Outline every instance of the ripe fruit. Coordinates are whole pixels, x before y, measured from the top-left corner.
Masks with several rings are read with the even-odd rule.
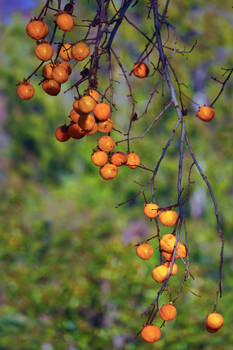
[[[72,30],[74,26],[74,20],[72,16],[70,14],[66,13],[62,13],[58,15],[56,19],[57,26],[62,30],[66,32],[68,32]]]
[[[132,153],[128,153],[128,155],[126,164],[129,168],[133,169],[140,165],[140,158],[136,153],[130,152]]]
[[[208,314],[205,322],[206,326],[207,327],[213,330],[217,330],[221,328],[223,326],[224,320],[223,316],[221,314],[214,312],[209,314]]]
[[[77,113],[73,108],[70,113],[70,117],[71,121],[74,121],[72,122],[77,123],[80,117],[80,115],[81,114]]]
[[[61,142],[63,142],[67,141],[70,137],[68,133],[68,127],[65,125],[61,125],[63,126],[59,126],[56,130],[55,135],[57,140]]]
[[[81,112],[86,114],[92,112],[95,107],[96,103],[94,99],[90,96],[83,96],[78,102],[78,107]]]
[[[81,129],[77,123],[73,123],[75,124],[70,124],[69,129],[68,127],[68,132],[69,136],[76,139],[80,139],[84,137],[85,136],[85,132]]]
[[[161,252],[162,256],[166,259],[164,260],[171,261],[172,260],[172,256],[173,254],[172,253],[168,253],[168,252],[162,250]],[[175,255],[175,260],[179,258],[177,257],[179,256]]]
[[[93,128],[96,122],[95,123],[95,119],[93,115],[89,114],[85,115],[81,115],[78,121],[79,126],[85,131],[91,131]]]
[[[136,77],[143,78],[147,77],[149,73],[149,69],[147,65],[145,63],[141,62],[137,63],[135,63],[132,70],[133,73]]]
[[[187,251],[186,247],[183,243],[179,242],[178,241],[177,246],[176,253],[178,257],[185,258],[187,255]]]
[[[149,218],[154,219],[159,213],[158,208],[159,210],[159,206],[157,204],[153,203],[146,203],[144,206],[144,214]]]
[[[111,155],[111,163],[116,165],[117,166],[121,166],[126,163],[127,159],[127,155],[126,155],[122,152],[116,152]]]
[[[171,210],[164,210],[166,211],[162,211],[159,215],[159,219],[161,223],[165,226],[172,226],[176,223],[178,218],[178,214],[175,211]]]
[[[90,131],[86,131],[87,136],[88,135],[92,135],[96,133],[97,131],[97,124],[96,122],[94,126]]]
[[[171,322],[169,321],[171,321],[176,317],[177,313],[175,306],[172,305],[172,303],[168,303],[170,304],[163,305],[160,309],[159,314],[160,312],[160,317],[165,321]]]
[[[35,53],[38,58],[39,59],[43,61],[49,61],[52,57],[54,53],[53,47],[48,43],[46,42],[42,42],[37,45],[35,49]]]
[[[206,330],[211,333],[215,333],[219,330],[217,329],[213,329],[207,326],[205,322],[205,324]]]
[[[108,163],[107,163],[102,167],[101,167],[99,171],[102,178],[106,180],[112,179],[116,177],[118,173],[118,170],[116,165]]]
[[[166,278],[169,272],[168,268],[167,267],[163,265],[158,265],[160,266],[156,266],[152,271],[152,277],[155,281],[159,283],[163,282]]]
[[[153,248],[151,244],[147,243],[142,243],[144,244],[141,244],[137,247],[136,252],[137,256],[142,259],[145,260],[147,260],[151,258],[153,254]]]
[[[109,105],[105,103],[97,103],[95,107],[93,111],[93,112],[95,116],[99,121],[103,121],[108,119],[111,113],[111,110]]]
[[[56,81],[52,79],[50,80],[46,80],[42,83],[42,87],[44,91],[48,94],[52,96],[54,96],[58,95],[61,89],[61,85]]]
[[[72,69],[70,65],[67,61],[63,61],[59,63],[59,66],[64,67],[67,72],[69,76],[72,72]]]
[[[176,274],[178,271],[178,267],[176,263],[174,263],[172,269],[171,275],[176,275]],[[167,267],[170,272],[171,263],[169,262],[165,262],[164,265],[165,266]]]
[[[26,29],[27,34],[33,39],[38,40],[40,40],[46,37],[49,31],[49,27],[48,26],[45,22],[38,20],[32,20],[27,24]]]
[[[161,249],[169,253],[171,253],[173,252],[176,240],[176,236],[175,236],[172,234],[166,234],[162,236],[160,240],[160,245]]]
[[[81,61],[85,59],[89,55],[90,51],[90,49],[86,43],[84,42],[80,42],[73,45],[71,50],[73,58],[77,60],[77,61]]]
[[[101,150],[107,152],[109,152],[113,150],[115,146],[116,145],[114,140],[109,136],[102,136],[98,141],[98,145]]]
[[[47,63],[49,64],[44,65],[42,72],[43,77],[47,79],[52,79],[52,74],[53,68],[56,66],[52,63]]]
[[[94,99],[98,104],[99,98],[100,97],[98,92],[96,90],[90,89],[88,92],[89,95],[93,98],[94,98]]]
[[[197,117],[202,120],[206,122],[207,122],[211,121],[214,117],[215,113],[213,108],[209,106],[203,105],[205,106],[200,107],[197,113]]]
[[[79,106],[79,100],[75,100],[73,104],[73,108],[76,112],[80,113]]]
[[[63,44],[59,52],[59,58],[60,58],[65,61],[70,61],[73,57],[72,58],[72,53],[71,51],[72,45],[68,43],[63,43]]]
[[[107,120],[98,122],[97,125],[97,130],[100,132],[104,133],[108,133],[112,131],[113,127],[113,123],[112,119],[108,118]]]
[[[161,337],[161,332],[160,328],[154,325],[146,325],[141,332],[141,336],[144,341],[151,343],[157,342]]]
[[[93,153],[91,157],[92,162],[97,166],[101,166],[101,167],[105,165],[107,163],[108,159],[107,153],[102,151],[97,151]]]
[[[24,100],[28,100],[32,98],[34,95],[35,91],[33,85],[25,81],[23,82],[21,82],[17,89],[17,93],[20,98]]]
[[[52,74],[52,78],[58,82],[58,83],[62,84],[66,82],[68,80],[69,76],[66,70],[66,69],[59,65],[60,66],[55,67],[53,70]]]

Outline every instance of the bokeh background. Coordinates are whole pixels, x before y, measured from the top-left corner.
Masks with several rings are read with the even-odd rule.
[[[71,140],[64,144],[58,143],[54,136],[55,128],[66,120],[72,105],[73,92],[55,97],[47,96],[38,85],[41,75],[31,80],[37,91],[32,101],[21,102],[16,94],[16,83],[28,75],[39,64],[33,53],[35,43],[25,34],[25,25],[33,15],[38,13],[41,2],[36,0],[12,1],[0,0],[1,35],[0,63],[0,243],[0,350],[54,350],[145,349],[198,350],[229,350],[233,349],[232,316],[233,312],[232,213],[232,188],[233,123],[232,80],[215,106],[216,117],[209,125],[195,119],[195,108],[185,99],[189,111],[186,120],[194,150],[214,190],[218,202],[225,240],[224,273],[224,293],[217,310],[224,315],[226,325],[216,334],[206,333],[203,325],[206,314],[211,311],[215,295],[220,248],[213,207],[204,183],[195,169],[192,175],[193,184],[190,197],[185,207],[189,236],[191,271],[195,278],[186,285],[202,297],[196,297],[185,289],[176,304],[179,316],[164,328],[162,339],[154,345],[146,344],[134,337],[144,320],[140,315],[154,299],[158,287],[151,277],[151,270],[158,261],[157,243],[153,243],[156,257],[147,262],[139,261],[135,253],[135,244],[153,234],[155,227],[143,216],[143,198],[139,198],[115,210],[116,205],[132,196],[139,188],[134,182],[145,183],[151,175],[140,169],[120,169],[118,178],[107,183],[99,177],[98,170],[90,163],[90,156],[96,144],[97,135],[79,140]],[[190,55],[176,56],[173,61],[178,76],[185,85],[183,91],[200,104],[210,101],[217,93],[220,86],[209,77],[223,78],[221,68],[233,68],[232,31],[233,18],[232,1],[181,0],[176,2],[172,1],[168,12],[169,20],[177,26],[178,48],[190,48],[196,39],[197,47]],[[132,150],[139,153],[145,166],[153,167],[161,152],[176,121],[175,111],[170,110],[145,139],[132,142]],[[156,182],[156,193],[160,206],[176,202],[177,167],[179,140],[179,132],[161,166]],[[114,46],[129,72],[145,43],[144,39],[124,23]],[[112,114],[116,127],[123,130],[127,127],[130,105],[122,75],[114,64],[113,74],[122,84],[115,84],[115,99],[118,110]],[[141,112],[158,74],[156,73],[143,81],[130,77],[137,101],[137,113]],[[148,114],[133,126],[133,136],[142,133],[161,109],[161,104],[169,98],[166,94],[163,100],[160,92],[155,97]],[[145,20],[145,2],[140,2],[130,13],[130,18],[149,34],[153,31],[151,23]],[[78,23],[93,16],[95,0],[79,2],[76,12]],[[184,270],[183,262],[179,262],[179,273],[172,281],[173,292],[179,286]],[[187,189],[187,171],[192,162],[186,150],[183,187]],[[106,79],[103,59],[98,89],[105,91]],[[76,31],[67,36],[70,41],[81,39],[84,32],[79,26]],[[81,64],[74,67],[73,81],[79,78]],[[151,63],[158,58],[155,52],[147,63],[153,71]],[[166,293],[160,302],[167,302]],[[150,201],[151,197],[149,188],[146,194]],[[118,149],[125,151],[125,144]],[[49,21],[55,21],[51,15]]]

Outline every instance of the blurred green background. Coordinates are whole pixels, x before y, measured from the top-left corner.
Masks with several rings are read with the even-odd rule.
[[[151,270],[158,261],[157,241],[153,243],[156,257],[145,263],[136,257],[134,244],[152,235],[155,228],[143,215],[143,198],[139,197],[130,203],[117,209],[116,205],[136,193],[139,188],[134,182],[145,183],[151,174],[139,169],[119,168],[119,176],[112,181],[104,182],[89,159],[99,134],[79,140],[70,140],[64,144],[57,142],[54,136],[55,128],[66,120],[72,106],[73,92],[55,97],[47,96],[38,84],[41,74],[31,80],[37,91],[32,101],[21,102],[16,93],[16,84],[34,70],[38,63],[33,52],[35,43],[25,34],[25,25],[33,15],[38,13],[40,1],[1,1],[0,94],[0,215],[0,350],[68,350],[133,349],[209,350],[213,349],[228,350],[233,349],[232,316],[233,312],[232,293],[233,284],[232,241],[233,218],[232,143],[233,120],[232,80],[215,106],[216,116],[209,125],[196,119],[194,110],[188,99],[184,100],[189,112],[185,119],[195,153],[213,187],[218,202],[225,240],[224,272],[223,281],[224,293],[217,310],[224,315],[226,325],[216,334],[206,333],[203,325],[206,314],[212,310],[215,295],[220,248],[213,207],[204,183],[195,169],[192,175],[193,184],[190,197],[185,207],[189,237],[191,271],[196,280],[187,281],[187,286],[202,297],[196,297],[184,289],[176,304],[178,317],[162,330],[163,338],[153,346],[134,338],[145,319],[140,316],[154,299],[159,286],[151,279]],[[196,39],[198,44],[191,55],[177,55],[172,62],[185,92],[199,104],[211,102],[220,86],[209,77],[213,76],[223,80],[221,67],[233,68],[232,41],[232,1],[181,0],[170,4],[168,19],[177,26],[178,49],[190,48]],[[171,108],[152,131],[143,140],[132,141],[132,151],[138,152],[144,165],[153,168],[176,121],[176,114]],[[161,166],[156,182],[156,195],[159,205],[167,205],[176,202],[177,166],[179,142],[179,131]],[[124,22],[114,47],[129,73],[145,43],[144,38]],[[115,79],[121,81],[121,85],[114,83],[116,110],[112,116],[117,129],[126,130],[129,118],[130,104],[121,73],[114,63],[113,72]],[[140,114],[158,76],[157,72],[145,80],[130,77],[137,101],[136,111]],[[160,90],[146,116],[134,124],[132,135],[139,135],[144,131],[169,98],[167,94],[162,98]],[[129,17],[150,35],[153,29],[152,22],[145,20],[145,2],[141,2],[130,11]],[[93,17],[95,0],[78,2],[77,23]],[[171,284],[174,295],[183,275],[185,266],[179,261],[179,272]],[[186,149],[183,185],[187,189],[187,172],[192,162]],[[83,38],[84,32],[79,26],[74,33],[68,34],[68,40],[73,41]],[[107,82],[103,69],[99,78],[99,90],[104,92]],[[84,63],[75,67],[71,79],[76,80]],[[157,56],[155,52],[147,63],[153,72],[152,61],[156,64]],[[125,144],[116,148],[126,152]],[[168,302],[165,293],[160,303]],[[151,199],[150,187],[145,194]],[[70,87],[70,80],[63,89]],[[120,140],[119,134],[115,134],[115,139]],[[57,41],[63,35],[59,31]],[[172,34],[168,43],[172,45]]]

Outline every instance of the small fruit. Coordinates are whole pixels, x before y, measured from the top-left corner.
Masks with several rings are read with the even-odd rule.
[[[74,21],[73,17],[69,14],[64,12],[59,14],[56,19],[57,26],[62,30],[66,32],[68,32],[72,30],[74,26]]]
[[[103,121],[99,121],[97,124],[97,130],[100,132],[104,133],[108,133],[112,131],[113,127],[113,123],[112,119],[108,118],[108,119]]]
[[[72,69],[70,65],[67,61],[63,61],[59,63],[59,66],[64,67],[67,72],[69,76],[72,72]]]
[[[52,79],[51,80],[47,80],[43,81],[42,86],[43,90],[48,94],[52,96],[54,96],[58,95],[61,89],[61,85],[56,81]]]
[[[206,122],[207,122],[211,121],[214,117],[215,113],[213,108],[209,106],[205,105],[201,107],[200,107],[197,113],[197,117],[202,120]]]
[[[142,243],[144,244],[141,244],[137,247],[136,252],[137,256],[142,259],[145,260],[147,260],[151,258],[153,254],[153,248],[151,244],[147,243]]]
[[[146,325],[141,332],[141,336],[144,341],[151,343],[157,342],[161,337],[161,331],[159,327],[154,325]]]
[[[73,104],[73,108],[76,112],[81,113],[79,107],[79,100],[75,100]]]
[[[92,89],[91,88],[88,92],[89,95],[93,98],[94,98],[94,99],[98,104],[100,96],[98,92],[96,90]]]
[[[43,77],[47,79],[52,79],[52,73],[55,66],[53,63],[49,63],[45,65],[44,66],[42,72]]]
[[[70,124],[69,129],[68,127],[68,132],[69,136],[76,139],[80,139],[84,137],[85,136],[85,132],[79,127],[78,123],[73,123],[75,124]]]
[[[132,70],[133,73],[136,77],[143,78],[147,77],[149,73],[149,69],[147,65],[146,64],[142,62],[137,62],[139,63],[135,63]]]
[[[37,45],[35,49],[35,53],[38,59],[42,60],[43,61],[49,61],[52,57],[54,53],[53,47],[47,42],[42,42]]]
[[[58,83],[62,84],[66,82],[69,78],[69,75],[66,69],[60,65],[59,65],[53,69],[52,74],[52,78],[58,82]]]
[[[159,206],[157,204],[153,203],[146,203],[144,206],[144,213],[148,218],[152,219],[156,218],[159,213]]]
[[[175,236],[172,234],[166,234],[162,236],[160,240],[160,248],[165,251],[169,253],[171,253],[173,252],[176,240],[176,236]]]
[[[223,326],[224,320],[223,316],[221,314],[214,312],[209,314],[208,313],[205,324],[207,325],[205,326],[214,330],[218,330],[219,329]]]
[[[77,113],[73,108],[70,113],[70,117],[71,121],[74,121],[72,122],[77,123],[80,117],[80,115],[81,114]]]
[[[187,255],[187,249],[185,245],[183,243],[179,242],[178,241],[177,246],[176,253],[178,257],[183,258],[185,258]]]
[[[159,283],[163,282],[166,278],[169,272],[169,270],[166,266],[162,265],[158,265],[160,266],[156,266],[152,271],[152,277],[155,281]]]
[[[97,166],[101,166],[101,167],[105,165],[107,163],[108,159],[107,153],[102,151],[97,151],[93,153],[91,157],[92,162]]]
[[[111,156],[111,163],[116,165],[117,166],[121,166],[126,163],[127,159],[127,155],[126,155],[122,152],[114,152]]]
[[[94,128],[95,122],[96,124],[94,116],[90,114],[83,114],[85,115],[81,115],[78,121],[79,126],[85,131],[90,131]]]
[[[63,126],[59,126],[56,130],[55,135],[57,140],[61,142],[63,142],[67,141],[70,137],[68,133],[68,127],[65,125],[61,125]]]
[[[96,122],[94,126],[90,131],[86,131],[87,136],[88,135],[92,135],[96,133],[97,131],[97,124]]]
[[[81,61],[85,59],[89,55],[90,51],[90,49],[86,43],[84,42],[79,42],[72,46],[72,50],[71,50],[73,58],[77,60],[77,61]]]
[[[206,330],[210,333],[215,333],[219,330],[217,329],[213,329],[207,326],[205,322],[205,324]]]
[[[25,81],[20,83],[17,89],[17,93],[19,97],[23,100],[27,100],[31,99],[34,95],[35,91],[33,85]]]
[[[112,179],[116,177],[118,173],[118,169],[116,165],[108,163],[107,163],[102,167],[101,167],[99,172],[100,172],[101,177],[106,180],[108,180]]]
[[[169,253],[165,251],[162,250],[161,252],[162,256],[166,259],[164,260],[171,261],[172,259],[172,257],[173,253]],[[176,254],[175,256],[175,260],[179,258]]]
[[[114,140],[109,136],[103,136],[98,140],[98,144],[99,148],[103,151],[108,152],[112,151],[115,147],[115,145],[116,145]]]
[[[63,43],[63,44],[59,52],[59,58],[60,58],[65,61],[70,61],[73,57],[72,58],[72,53],[71,51],[72,45],[68,43]]]
[[[176,263],[173,263],[173,265],[171,275],[176,275],[176,274],[178,271],[178,267]],[[168,261],[164,263],[164,267],[165,265],[169,270],[170,272],[171,262],[168,262]]]
[[[83,96],[78,102],[78,107],[81,112],[86,114],[92,112],[94,110],[96,103],[94,99],[90,96]]]
[[[49,31],[48,25],[44,22],[39,20],[32,20],[27,24],[26,29],[27,34],[33,39],[38,40],[40,40],[46,37]]]
[[[97,103],[95,107],[93,111],[93,112],[95,116],[99,121],[103,121],[108,119],[111,113],[111,110],[109,105],[105,103]]]
[[[171,210],[164,210],[166,211],[161,211],[159,215],[159,219],[161,223],[165,226],[172,226],[176,223],[178,218],[178,214],[175,211]]]
[[[133,169],[137,168],[140,164],[141,160],[140,162],[140,158],[136,153],[130,152],[132,153],[128,153],[127,161],[126,164],[129,168]]]
[[[171,321],[176,317],[177,313],[175,306],[170,303],[169,304],[163,305],[160,309],[159,314],[160,312],[160,317],[165,321],[171,322],[169,321]]]

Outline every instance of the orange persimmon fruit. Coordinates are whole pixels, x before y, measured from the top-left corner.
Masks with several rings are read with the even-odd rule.
[[[162,225],[163,224],[165,226],[172,226],[176,223],[178,218],[178,214],[173,210],[163,210],[165,211],[161,211],[159,215],[159,219]]]
[[[94,114],[97,120],[98,119],[99,121],[103,121],[108,119],[111,113],[111,110],[109,105],[105,103],[97,103],[93,111]]]
[[[76,139],[80,139],[84,137],[85,135],[85,131],[82,130],[78,124],[79,123],[74,123],[70,124],[70,125],[68,129],[68,132],[69,136]]]
[[[49,61],[52,57],[54,53],[53,47],[47,42],[42,42],[38,44],[37,45],[35,49],[35,53],[38,59],[40,59],[42,61]]]
[[[115,145],[116,145],[114,140],[109,136],[103,136],[98,140],[98,144],[99,148],[103,151],[108,152],[112,151],[115,147]]]
[[[52,72],[52,79],[56,80],[58,83],[62,84],[66,82],[69,78],[69,75],[66,69],[60,65],[59,65],[55,67]]]
[[[127,160],[127,155],[122,152],[114,152],[111,156],[111,163],[116,165],[117,166],[121,166],[125,164]]]
[[[63,43],[61,48],[60,49],[59,54],[59,58],[60,58],[65,61],[70,61],[73,57],[72,58],[72,53],[71,51],[72,45],[68,43]]]
[[[146,203],[144,206],[144,213],[148,218],[153,219],[157,217],[158,214],[159,216],[159,206],[157,204],[153,203]]]
[[[90,96],[83,96],[78,102],[78,109],[79,109],[81,113],[87,114],[93,111],[95,107],[96,103],[96,101]]]
[[[79,126],[85,131],[91,131],[93,129],[96,122],[94,116],[90,114],[82,114],[79,119],[78,122]]]
[[[147,65],[146,64],[142,62],[137,62],[139,63],[135,63],[132,70],[133,74],[137,77],[141,78],[145,78],[147,77],[149,73],[149,69]]]
[[[78,61],[82,61],[83,60],[87,57],[88,57],[89,53],[90,53],[90,49],[88,45],[84,42],[78,42],[72,46],[71,53],[72,51],[72,57]]]
[[[209,106],[205,105],[201,107],[200,107],[197,113],[197,117],[203,121],[207,122],[211,121],[214,117],[215,113],[213,108]]]
[[[108,162],[108,156],[106,152],[102,151],[96,151],[92,154],[91,159],[94,165],[102,167],[103,166]]]
[[[175,306],[171,303],[164,305],[159,309],[160,316],[164,321],[168,321],[168,322],[172,321],[176,317],[177,313]]]
[[[108,133],[112,131],[114,123],[113,125],[113,123],[112,119],[108,118],[108,119],[103,121],[99,121],[97,124],[97,130],[100,132],[104,133]]]
[[[165,251],[169,253],[171,253],[173,252],[176,240],[176,236],[175,236],[172,234],[165,234],[161,237],[160,242],[160,246],[161,250]]]
[[[153,254],[153,246],[151,244],[147,243],[143,243],[138,246],[137,245],[136,252],[137,256],[142,259],[145,260],[147,260],[151,258]]]
[[[153,343],[158,341],[161,337],[161,331],[159,327],[155,325],[145,325],[141,332],[141,336],[143,340],[149,343]]]
[[[52,79],[47,80],[43,81],[42,86],[43,90],[48,94],[52,96],[54,96],[58,95],[61,89],[61,85],[56,81]]]
[[[127,160],[126,164],[129,168],[134,169],[138,167],[140,165],[141,161],[139,155],[133,152],[129,152],[127,156]]]
[[[73,17],[69,14],[65,12],[64,13],[60,13],[56,18],[56,23],[59,28],[60,29],[66,32],[68,32],[72,30],[74,26],[74,21]]]
[[[20,99],[21,98],[23,100],[27,100],[31,99],[34,95],[35,91],[33,85],[26,81],[24,81],[20,83],[17,89],[17,93]]]
[[[59,142],[64,142],[68,140],[69,140],[70,137],[68,133],[68,127],[65,125],[61,125],[63,126],[59,126],[56,130],[55,134],[56,138]]]
[[[118,169],[116,165],[108,163],[107,163],[102,167],[100,168],[99,172],[102,178],[106,180],[108,180],[112,179],[116,177],[118,173]]]
[[[156,282],[161,283],[165,280],[169,272],[169,270],[166,266],[162,265],[158,265],[160,266],[156,266],[152,271],[152,277]]]
[[[206,327],[207,327],[213,330],[217,330],[221,328],[223,326],[224,320],[223,316],[221,314],[214,312],[211,313],[207,315],[205,323]]]
[[[27,34],[33,39],[38,40],[40,40],[46,37],[49,31],[49,29],[48,25],[44,22],[40,20],[32,20],[27,24],[26,29]]]
[[[89,95],[93,98],[94,98],[94,99],[98,104],[100,96],[98,92],[99,91],[93,90],[95,89],[90,89],[88,92]]]

